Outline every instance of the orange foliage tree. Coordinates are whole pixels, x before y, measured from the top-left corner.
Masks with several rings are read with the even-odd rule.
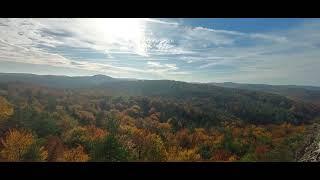
[[[85,162],[89,160],[89,155],[85,153],[84,149],[80,144],[78,147],[74,148],[64,151],[64,160],[70,162],[68,161],[73,162]]]

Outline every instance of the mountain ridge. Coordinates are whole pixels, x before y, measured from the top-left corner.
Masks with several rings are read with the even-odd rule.
[[[270,93],[277,94],[288,97],[295,100],[299,100],[313,103],[319,105],[320,105],[320,87],[312,86],[308,86],[288,85],[277,85],[257,84],[244,84],[238,83],[227,82],[223,83],[210,83],[213,85],[228,88],[233,88],[249,90],[254,91],[266,92]]]
[[[319,115],[320,107],[314,105],[309,103],[305,103],[289,99],[282,95],[259,91],[254,91],[238,88],[227,88],[204,83],[200,84],[194,84],[180,81],[168,80],[139,80],[133,81],[114,78],[102,75],[78,77],[59,76],[21,75],[0,74],[0,89],[10,91],[9,86],[16,83],[18,86],[11,86],[14,90],[28,87],[31,91],[35,85],[45,86],[49,88],[71,89],[78,92],[86,93],[90,92],[95,95],[110,96],[117,96],[154,97],[168,100],[173,103],[177,103],[181,102],[190,104],[205,111],[213,113],[207,116],[210,120],[238,117],[247,121],[252,121],[262,123],[271,123],[279,121],[289,121],[293,123],[298,123],[311,120],[315,117]]]

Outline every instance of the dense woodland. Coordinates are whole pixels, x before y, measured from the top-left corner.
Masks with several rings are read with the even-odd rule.
[[[270,93],[277,94],[288,97],[292,99],[300,101],[304,101],[320,105],[320,87],[308,86],[287,85],[276,85],[256,84],[243,84],[228,82],[224,82],[226,83],[210,83],[217,86],[233,88],[244,89],[249,90],[266,92]]]
[[[292,100],[283,96],[262,92],[226,88],[205,84],[193,84],[174,81],[139,81],[117,80],[99,76],[87,77],[83,79],[57,79],[40,76],[32,82],[27,80],[25,75],[23,80],[8,75],[0,77],[0,161],[73,161],[77,162],[94,161],[295,161],[296,152],[303,140],[306,127],[318,118],[320,110],[319,106],[305,102]]]

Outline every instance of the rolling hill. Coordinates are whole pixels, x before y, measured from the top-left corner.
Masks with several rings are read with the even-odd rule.
[[[0,137],[5,138],[11,133],[20,134],[19,139],[33,136],[42,147],[35,147],[38,155],[43,147],[50,157],[42,161],[59,161],[53,157],[58,153],[67,161],[73,161],[75,156],[67,157],[68,153],[76,153],[82,155],[75,160],[88,161],[115,161],[114,156],[122,161],[169,161],[173,160],[194,161],[317,161],[313,155],[317,152],[318,137],[317,130],[311,127],[319,121],[320,113],[320,107],[309,101],[291,97],[298,90],[319,92],[315,87],[277,87],[266,85],[231,87],[222,87],[218,84],[191,83],[167,80],[150,80],[118,79],[103,75],[71,77],[65,76],[48,76],[29,74],[7,74],[1,73],[0,78],[0,127]],[[16,158],[24,161],[30,161],[30,156],[27,152],[25,156]],[[39,161],[39,156],[32,156],[31,161]],[[310,138],[305,138],[305,134],[309,134]],[[51,147],[60,151],[54,152]],[[32,148],[29,153],[35,153]],[[4,155],[4,160],[9,158]],[[114,146],[110,146],[110,140]],[[114,153],[110,157],[109,152]]]
[[[0,74],[0,83],[3,91],[8,90],[8,85],[19,84],[25,86],[43,86],[49,88],[68,89],[85,94],[89,92],[95,95],[108,96],[124,96],[137,97],[160,98],[160,101],[168,101],[168,108],[163,108],[164,114],[172,108],[183,114],[185,119],[192,124],[196,121],[200,122],[194,124],[204,124],[208,125],[228,119],[239,119],[247,122],[264,124],[269,123],[279,123],[283,122],[300,123],[309,121],[318,116],[320,111],[319,107],[307,102],[302,102],[290,99],[278,93],[274,94],[266,92],[248,90],[241,86],[238,88],[231,88],[221,87],[210,84],[196,84],[177,81],[165,80],[130,80],[113,78],[108,76],[101,75],[77,77],[59,76],[47,76],[28,74]],[[188,112],[182,107],[187,103],[192,109]],[[290,93],[294,93],[289,90]]]
[[[228,82],[224,82],[226,83],[209,83],[216,86],[231,88],[244,89],[248,90],[259,91],[265,92],[282,95],[295,100],[300,100],[313,103],[320,105],[320,87],[308,86],[285,85],[276,85],[256,84],[244,84]]]

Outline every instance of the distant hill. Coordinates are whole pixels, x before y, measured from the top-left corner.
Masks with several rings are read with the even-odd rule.
[[[42,85],[50,87],[63,88],[80,88],[89,87],[101,84],[107,82],[118,80],[120,81],[122,79],[116,79],[109,76],[102,75],[86,76],[77,76],[73,77],[67,76],[42,75],[29,74],[9,73],[8,73],[0,73],[0,83],[14,82],[18,82],[36,84]]]
[[[296,100],[300,100],[313,103],[320,105],[320,87],[308,86],[287,85],[276,85],[256,84],[244,84],[228,82],[224,82],[226,83],[208,83],[217,86],[229,88],[234,88],[250,90],[257,91],[261,91],[270,93],[277,94]]]
[[[191,116],[198,115],[197,121],[207,124],[211,122],[217,122],[230,119],[238,119],[254,123],[280,123],[286,121],[293,123],[299,123],[311,120],[318,116],[320,112],[320,108],[311,104],[292,100],[277,94],[271,94],[271,90],[265,92],[259,91],[265,87],[256,88],[258,91],[247,90],[241,86],[238,88],[227,88],[209,84],[198,84],[167,80],[138,80],[118,79],[103,75],[71,77],[65,76],[36,75],[32,74],[8,74],[2,73],[0,76],[0,89],[4,93],[17,90],[22,91],[24,87],[28,87],[34,90],[36,86],[44,86],[50,88],[71,89],[86,94],[92,94],[102,96],[125,96],[148,97],[157,98],[170,104],[163,111],[173,111],[179,113],[179,106],[190,106],[190,112],[183,110],[180,116],[185,116],[186,120]],[[9,85],[15,85],[19,85],[13,90],[9,88]],[[267,86],[270,90],[274,86]]]

